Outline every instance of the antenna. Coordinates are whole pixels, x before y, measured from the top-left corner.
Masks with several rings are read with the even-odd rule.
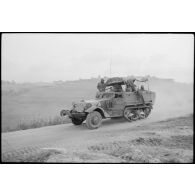
[[[111,67],[112,61],[112,57],[111,48],[110,51],[110,78],[111,76]]]

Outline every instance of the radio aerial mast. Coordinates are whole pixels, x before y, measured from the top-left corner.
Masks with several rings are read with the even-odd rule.
[[[110,78],[111,76],[111,70],[112,58],[112,53],[110,48]]]

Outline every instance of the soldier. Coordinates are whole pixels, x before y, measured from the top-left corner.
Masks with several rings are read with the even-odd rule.
[[[143,104],[144,106],[145,104],[145,102],[142,94],[140,90],[137,90],[137,88],[135,84],[133,83],[137,80],[133,77],[126,80],[126,92],[136,92],[136,93],[141,100]]]
[[[102,80],[98,83],[97,88],[99,91],[100,92],[104,92],[106,87],[105,82],[104,84],[104,79],[100,79]]]
[[[144,86],[142,84],[140,90],[143,91],[145,91]]]
[[[144,91],[142,90],[137,90],[136,92],[138,96],[141,100],[143,104],[144,106],[145,104],[145,102],[141,91]]]
[[[126,82],[126,92],[131,92],[136,91],[136,85],[134,83],[136,79],[134,78],[129,78],[131,79],[127,79]]]

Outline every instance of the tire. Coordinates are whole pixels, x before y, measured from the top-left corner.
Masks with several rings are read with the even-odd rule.
[[[71,118],[72,123],[75,125],[81,125],[83,121],[83,119],[77,118]]]
[[[95,129],[97,128],[101,125],[102,121],[102,117],[100,113],[96,111],[94,111],[92,112],[87,115],[86,122],[86,126],[90,129]]]

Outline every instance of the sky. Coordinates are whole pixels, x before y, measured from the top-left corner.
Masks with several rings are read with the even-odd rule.
[[[30,33],[2,34],[2,80],[10,81],[13,80],[17,82],[49,82],[61,80],[71,80],[82,79],[100,76],[126,76],[130,75],[143,76],[149,75],[164,78],[171,78],[180,82],[193,83],[194,59],[194,38],[192,34],[108,34],[64,34],[40,33],[36,34]]]

